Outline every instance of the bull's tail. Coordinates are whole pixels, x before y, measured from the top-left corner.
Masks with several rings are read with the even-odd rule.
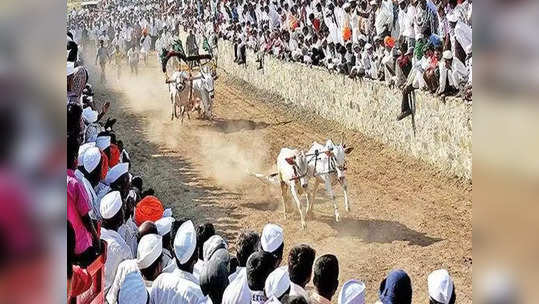
[[[249,176],[250,175],[256,178],[260,181],[267,184],[277,185],[280,184],[279,178],[278,177],[278,173],[273,173],[269,175],[266,175],[258,173],[253,173],[249,172]]]

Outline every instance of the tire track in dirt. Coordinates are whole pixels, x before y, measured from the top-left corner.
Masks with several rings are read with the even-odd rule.
[[[118,117],[116,131],[133,157],[136,173],[143,174],[147,184],[153,186],[165,204],[174,208],[175,216],[189,216],[199,220],[210,220],[233,243],[239,230],[243,228],[259,231],[269,221],[282,225],[285,230],[285,252],[298,243],[310,243],[317,251],[317,255],[333,253],[339,258],[341,273],[340,277],[341,285],[349,278],[359,278],[367,283],[367,302],[374,302],[379,282],[391,268],[404,268],[412,277],[415,304],[427,301],[426,278],[429,272],[440,267],[447,268],[454,277],[459,302],[472,303],[471,184],[448,178],[416,160],[402,156],[357,132],[344,129],[336,123],[307,112],[224,74],[216,81],[215,121],[186,120],[182,126],[177,120],[171,122],[166,88],[162,83],[162,76],[156,69],[146,68],[137,77],[123,81],[112,89],[100,91],[100,98],[112,99],[112,116]],[[283,220],[279,187],[266,185],[246,174],[246,169],[270,174],[274,169],[274,160],[281,147],[290,146],[308,148],[313,141],[324,141],[330,137],[339,141],[342,130],[355,150],[349,155],[347,176],[349,183],[352,212],[346,213],[343,206],[341,189],[336,189],[342,221],[335,224],[332,207],[322,189],[317,197],[313,218],[308,221],[307,230],[301,231],[298,218]]]

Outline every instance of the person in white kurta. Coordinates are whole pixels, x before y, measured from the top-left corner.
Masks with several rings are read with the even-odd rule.
[[[205,299],[197,280],[193,274],[193,269],[194,265],[198,259],[198,252],[196,249],[196,232],[192,221],[185,221],[179,228],[174,239],[174,246],[177,268],[171,273],[163,273],[157,277],[153,283],[152,290],[150,296],[150,303],[154,304],[177,303],[194,303],[192,304],[202,303]]]
[[[150,295],[150,303],[153,304],[184,304],[191,303],[195,304],[203,302],[205,298],[199,286],[192,281],[181,277],[180,270],[176,269],[173,273],[163,273],[154,281],[151,294]]]
[[[108,303],[116,303],[118,298],[119,293],[122,285],[126,277],[131,273],[141,273],[138,267],[135,259],[130,259],[124,261],[119,264],[116,273],[115,277],[106,295],[106,299]],[[143,280],[141,276],[141,282]]]
[[[118,233],[122,236],[130,248],[133,256],[136,256],[138,243],[137,245],[137,236],[138,228],[135,223],[131,215],[124,224],[118,229]]]
[[[96,193],[90,180],[94,181],[98,180],[101,174],[101,154],[98,148],[90,145],[93,143],[88,143],[80,147],[87,145],[92,146],[81,153],[83,154],[78,156],[81,160],[83,172],[79,170],[75,170],[75,176],[82,182],[90,200],[91,208],[90,217],[95,220],[100,220],[101,218],[99,207],[99,202]],[[79,148],[79,155],[81,152]]]
[[[438,94],[442,94],[446,92],[448,88],[454,87],[452,88],[459,90],[463,88],[467,81],[468,72],[466,68],[462,62],[456,58],[452,56],[451,51],[448,50],[443,52],[443,60],[439,63],[440,75],[439,82],[439,86],[437,92]]]
[[[107,294],[115,277],[117,269],[120,263],[125,260],[132,259],[133,257],[131,250],[122,237],[117,231],[123,222],[123,213],[121,196],[119,191],[112,191],[103,197],[100,204],[100,210],[103,221],[101,229],[101,239],[107,242],[107,257],[105,265],[105,294]]]
[[[251,301],[251,291],[248,286],[247,280],[246,269],[245,267],[241,267],[235,279],[228,285],[223,294],[222,304],[249,304]]]

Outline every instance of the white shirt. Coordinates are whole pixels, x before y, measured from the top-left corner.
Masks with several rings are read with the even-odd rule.
[[[111,190],[110,186],[107,185],[102,182],[99,182],[97,186],[95,187],[95,191],[97,195],[97,201],[100,202],[103,197]]]
[[[375,13],[375,26],[377,35],[380,35],[384,30],[384,25],[386,25],[387,30],[392,31],[393,13],[392,2],[388,1],[382,1],[381,5]]]
[[[182,277],[181,270],[177,269],[172,273],[163,273],[159,275],[153,283],[153,284],[150,296],[150,304],[195,304],[202,303],[205,299],[205,298],[200,288],[200,286]]]
[[[118,232],[123,238],[128,246],[130,247],[133,258],[137,256],[137,250],[138,246],[137,237],[138,229],[131,216],[118,230]]]
[[[148,35],[142,40],[141,47],[141,51],[146,53],[150,51],[151,39],[149,35]]]
[[[246,272],[246,270],[244,266],[233,281],[232,280],[223,293],[222,304],[249,304],[251,301],[251,291],[248,286]]]
[[[184,279],[192,282],[197,285],[199,285],[199,279],[193,274],[179,269],[175,269],[173,273],[178,276]]]
[[[81,182],[82,182],[90,200],[91,211],[90,212],[90,217],[95,220],[97,220],[101,219],[101,217],[99,209],[99,202],[101,202],[97,200],[97,196],[91,184],[85,177],[82,172],[77,169],[74,173],[76,178]]]
[[[301,296],[305,298],[307,300],[309,299],[308,295],[304,288],[292,282],[290,282],[290,296]]]
[[[414,24],[415,8],[413,5],[408,5],[405,11],[399,9],[399,21],[401,34],[406,37],[411,38],[415,38]]]
[[[139,52],[132,48],[128,51],[127,55],[129,60],[129,63],[138,63],[139,59]]]
[[[132,259],[133,257],[131,253],[131,250],[119,233],[113,230],[109,230],[102,227],[101,230],[101,239],[107,241],[107,257],[105,265],[105,295],[111,286],[116,274],[117,269],[120,263],[125,260]]]
[[[140,272],[135,259],[132,259],[123,261],[119,264],[117,269],[116,274],[108,292],[106,295],[106,299],[108,303],[116,303],[120,289],[127,275],[133,272]]]
[[[163,261],[164,269],[163,267],[162,273],[170,273],[174,272],[175,269],[177,269],[177,266],[175,258],[174,258],[168,249],[163,248]]]
[[[204,261],[200,259],[197,259],[199,260],[195,263],[193,271],[193,275],[197,278],[198,281],[200,279],[200,275],[204,267]]]
[[[240,272],[244,269],[246,268],[244,267],[242,267],[238,266],[235,272],[231,274],[228,276],[229,282],[230,282],[234,281]]]
[[[261,304],[266,302],[267,300],[264,291],[253,291],[251,295],[251,304]]]

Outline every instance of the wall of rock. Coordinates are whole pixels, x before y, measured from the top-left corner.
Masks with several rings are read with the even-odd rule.
[[[342,123],[345,127],[357,130],[401,152],[422,160],[438,168],[448,175],[460,177],[468,180],[472,180],[472,106],[459,99],[448,99],[445,103],[439,98],[423,92],[417,92],[416,111],[415,119],[417,132],[414,136],[410,117],[397,123],[396,116],[400,113],[401,95],[400,90],[390,88],[381,83],[367,80],[359,81],[352,80],[341,75],[331,74],[326,70],[301,64],[285,62],[266,56],[263,71],[257,69],[256,56],[249,50],[247,56],[247,68],[240,66],[233,62],[233,45],[227,41],[219,41],[219,67],[224,69],[234,77],[241,79],[260,89],[279,95],[290,102],[329,119]]]

